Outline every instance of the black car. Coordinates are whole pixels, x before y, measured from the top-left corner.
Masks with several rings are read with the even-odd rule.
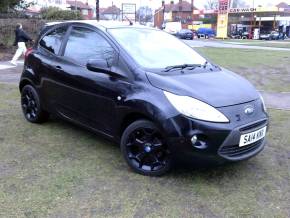
[[[234,73],[210,63],[183,42],[162,31],[150,28],[90,21],[54,23],[45,27],[33,47],[26,52],[24,68],[19,85],[22,109],[25,117],[29,122],[38,123],[46,121],[51,114],[100,134],[120,144],[123,156],[133,170],[141,174],[154,176],[166,173],[170,168],[175,157],[189,157],[193,159],[212,160],[217,163],[244,160],[257,154],[264,148],[268,119],[262,97],[248,81]]]
[[[193,38],[193,32],[191,30],[187,29],[181,29],[177,34],[176,36],[181,39],[188,39],[192,40]]]

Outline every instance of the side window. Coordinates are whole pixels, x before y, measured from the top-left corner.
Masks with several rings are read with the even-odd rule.
[[[89,59],[104,59],[108,62],[113,61],[114,57],[114,50],[106,40],[100,35],[94,31],[86,28],[80,27],[74,27],[72,30],[68,39],[65,51],[64,56],[69,58],[84,66],[85,66]]]
[[[39,43],[41,47],[42,47],[47,50],[53,53],[54,54],[58,54],[59,50],[60,50],[61,44],[66,32],[67,28],[68,27],[60,27],[49,33],[42,38]]]

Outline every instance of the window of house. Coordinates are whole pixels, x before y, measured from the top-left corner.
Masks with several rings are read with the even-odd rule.
[[[82,9],[82,15],[88,15],[88,10],[86,9]]]

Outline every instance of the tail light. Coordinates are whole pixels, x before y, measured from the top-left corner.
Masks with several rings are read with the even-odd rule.
[[[25,53],[25,61],[31,52],[32,54],[33,49],[34,48],[28,48],[26,52]]]

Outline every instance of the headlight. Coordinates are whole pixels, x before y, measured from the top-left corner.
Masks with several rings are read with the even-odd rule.
[[[266,112],[267,110],[264,100],[261,94],[259,93],[261,101],[262,101],[262,106],[264,111]]]
[[[193,98],[186,96],[181,96],[177,95],[164,91],[164,93],[167,98],[172,105],[182,114],[189,117],[197,119],[206,121],[224,123],[228,123],[229,119],[215,108],[203,102]]]

